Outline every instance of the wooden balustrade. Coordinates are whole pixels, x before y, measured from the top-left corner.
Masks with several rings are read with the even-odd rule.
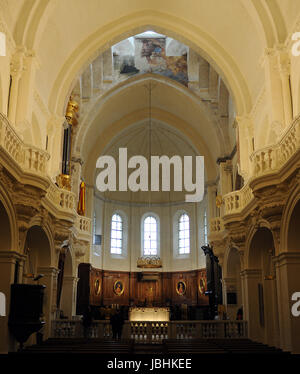
[[[127,339],[133,339],[137,343],[160,343],[166,339],[178,339],[215,338],[244,338],[248,337],[247,325],[247,321],[213,320],[215,321],[170,321],[166,322],[152,321],[126,321],[123,328],[122,338]],[[84,332],[81,321],[75,320],[54,320],[52,323],[52,338],[79,338],[84,336]],[[99,320],[92,323],[88,330],[88,338],[112,339],[112,330],[109,320]]]

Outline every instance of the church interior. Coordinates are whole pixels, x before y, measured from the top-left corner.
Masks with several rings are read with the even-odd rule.
[[[169,349],[183,348],[180,341],[190,341],[186,349],[193,350],[193,341],[222,339],[224,345],[235,340],[253,342],[284,352],[300,354],[300,70],[300,1],[296,0],[138,0],[119,1],[79,0],[0,0],[0,354],[38,346],[49,348],[44,342],[86,338],[109,342],[113,339],[112,317],[121,312],[124,319],[122,337],[138,344],[169,344]],[[186,196],[193,193],[200,168],[184,161],[204,158],[203,198],[187,201]],[[116,160],[101,183],[115,182],[113,188],[99,188],[100,172],[99,159]],[[152,184],[152,157],[170,159],[169,169],[158,165],[158,185]],[[140,161],[135,162],[135,156],[141,156],[150,167],[142,175]],[[120,176],[126,172],[136,189],[130,189]]]

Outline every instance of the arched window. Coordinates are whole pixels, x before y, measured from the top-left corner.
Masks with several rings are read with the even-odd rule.
[[[122,254],[123,242],[123,222],[122,218],[119,214],[115,214],[112,216],[111,225],[111,253],[114,254]]]
[[[143,226],[144,224],[143,231],[143,255],[147,256],[151,255],[156,256],[158,253],[158,237],[157,239],[158,234],[157,219],[153,216],[149,215],[144,220]]]
[[[190,233],[189,216],[185,213],[179,217],[178,237],[179,241],[179,254],[186,254],[190,253]]]

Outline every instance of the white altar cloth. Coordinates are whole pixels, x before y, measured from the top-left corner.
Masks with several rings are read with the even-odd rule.
[[[129,320],[132,321],[169,321],[170,316],[170,312],[169,308],[163,307],[133,307],[129,309]]]

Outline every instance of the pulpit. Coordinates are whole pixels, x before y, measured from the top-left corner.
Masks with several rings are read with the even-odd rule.
[[[42,328],[45,323],[42,319],[43,313],[43,301],[45,285],[11,284],[11,299],[10,303],[9,326],[10,330],[16,339],[20,344],[21,349],[26,341],[32,333],[37,332]]]

